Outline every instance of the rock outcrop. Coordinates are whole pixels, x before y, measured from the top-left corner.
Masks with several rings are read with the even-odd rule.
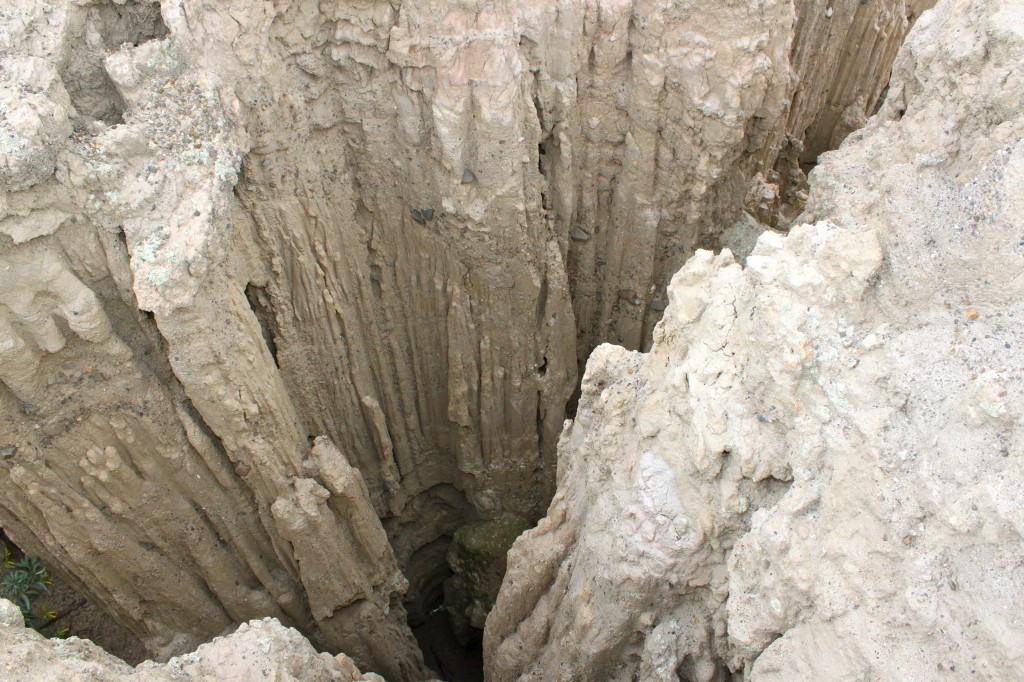
[[[66,639],[48,639],[33,630],[26,629],[20,611],[12,602],[0,599],[0,646],[5,654],[0,659],[0,676],[7,682],[37,682],[41,680],[86,680],[101,682],[250,682],[256,680],[286,680],[293,682],[383,682],[383,678],[373,673],[362,674],[348,656],[318,653],[300,633],[270,618],[242,624],[231,634],[200,646],[195,652],[173,658],[163,665],[148,661],[133,668],[89,641],[73,637]]]
[[[556,443],[582,362],[601,341],[645,348],[667,302],[665,284],[699,244],[711,245],[749,212],[768,222],[801,204],[802,167],[871,111],[886,83],[891,56],[928,0],[767,0],[758,3],[573,0],[482,3],[280,2],[245,0],[18,0],[0,10],[0,512],[2,529],[167,658],[256,617],[272,616],[303,631],[318,647],[350,653],[360,666],[401,681],[426,674],[407,624],[442,594],[447,546],[460,526],[513,513],[532,522],[543,514],[554,492]]]
[[[1024,546],[1024,413],[1024,227],[1024,6],[1020,2],[943,0],[916,25],[894,66],[894,79],[880,114],[817,165],[806,210],[786,237],[766,232],[742,264],[729,252],[700,251],[672,278],[667,309],[648,355],[602,345],[589,360],[578,411],[559,443],[559,487],[547,516],[512,546],[506,578],[485,630],[485,665],[490,680],[693,680],[1017,679],[1024,676],[1021,551]]]

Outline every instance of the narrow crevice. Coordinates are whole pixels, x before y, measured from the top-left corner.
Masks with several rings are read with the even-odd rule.
[[[280,368],[277,343],[278,333],[277,323],[271,305],[270,299],[265,287],[248,284],[245,289],[246,298],[259,324],[264,341],[271,356],[276,366]]]
[[[410,559],[405,572],[411,584],[415,581],[415,589],[411,589],[405,603],[409,625],[424,657],[425,664],[441,678],[449,682],[479,682],[483,680],[482,635],[464,643],[459,641],[451,622],[445,598],[445,584],[454,575],[447,561],[447,554],[452,542],[451,534],[445,534],[419,548]],[[410,594],[416,598],[409,599]]]
[[[413,627],[413,632],[423,654],[425,664],[447,682],[484,682],[482,640],[476,640],[464,645],[459,644],[448,618],[443,600],[438,600],[432,604],[425,621],[420,625]]]

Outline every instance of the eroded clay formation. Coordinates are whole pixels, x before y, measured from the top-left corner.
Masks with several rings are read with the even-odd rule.
[[[930,1],[446,3],[213,1],[14,3],[0,11],[0,471],[0,526],[144,639],[157,658],[180,654],[253,618],[273,617],[393,681],[429,676],[409,628],[445,593],[451,537],[469,522],[548,516],[517,545],[484,642],[491,678],[710,679],[726,670],[759,680],[823,674],[811,653],[825,641],[850,640],[842,670],[887,675],[902,657],[909,675],[941,665],[1000,674],[1014,669],[1008,642],[963,629],[996,596],[1014,607],[1016,581],[961,577],[954,562],[1011,561],[1018,509],[992,487],[1012,489],[1017,461],[1014,312],[1022,280],[1014,231],[1017,151],[1001,151],[1020,137],[1020,3],[944,1],[919,24],[888,82],[895,53]],[[784,228],[803,210],[790,236],[765,235],[744,266],[703,251],[680,270],[696,248],[731,246],[742,259],[765,226]],[[806,168],[870,117],[889,89],[881,115],[819,170],[807,204]],[[556,443],[584,361],[602,341],[590,363],[575,422],[562,436],[556,497]],[[490,598],[461,576],[463,621],[478,626]],[[977,557],[951,550],[959,532],[977,539]],[[870,551],[877,565],[851,586],[848,576]],[[939,656],[936,629],[960,624]],[[921,602],[913,622],[893,594]]]
[[[918,23],[895,64],[889,95],[880,113],[836,152],[826,154],[811,177],[810,203],[786,236],[766,232],[741,264],[730,252],[699,251],[671,280],[668,307],[648,355],[601,345],[588,361],[579,411],[559,443],[559,487],[547,516],[513,545],[503,587],[485,630],[485,658],[490,680],[866,680],[1017,679],[1022,677],[1024,578],[1019,559],[1024,540],[1024,413],[1024,221],[1024,3],[942,1]]]

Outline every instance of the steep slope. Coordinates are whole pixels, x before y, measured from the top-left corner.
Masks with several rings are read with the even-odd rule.
[[[813,171],[808,208],[787,237],[765,233],[743,266],[729,253],[698,252],[672,279],[667,310],[648,355],[602,345],[589,360],[578,413],[559,443],[559,488],[547,516],[513,545],[504,583],[485,630],[485,663],[489,680],[709,680],[1010,679],[1021,678],[1024,517],[1024,434],[1022,429],[1024,333],[1024,5],[1018,2],[942,0],[914,29],[895,65],[893,83],[882,112]]]

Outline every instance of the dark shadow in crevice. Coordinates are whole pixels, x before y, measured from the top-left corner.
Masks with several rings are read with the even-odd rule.
[[[279,334],[276,321],[266,289],[249,283],[244,291],[250,307],[258,320],[263,338],[270,354],[276,364],[280,369],[276,340]]]
[[[446,614],[443,600],[439,599],[433,605],[423,623],[413,627],[413,632],[423,653],[425,664],[447,682],[483,682],[482,636],[474,639],[464,646],[459,643]]]
[[[123,4],[107,3],[96,6],[97,17],[101,23],[100,31],[107,50],[114,51],[126,44],[136,47],[151,40],[163,38],[168,34],[168,30],[162,19],[159,2],[128,1]]]

